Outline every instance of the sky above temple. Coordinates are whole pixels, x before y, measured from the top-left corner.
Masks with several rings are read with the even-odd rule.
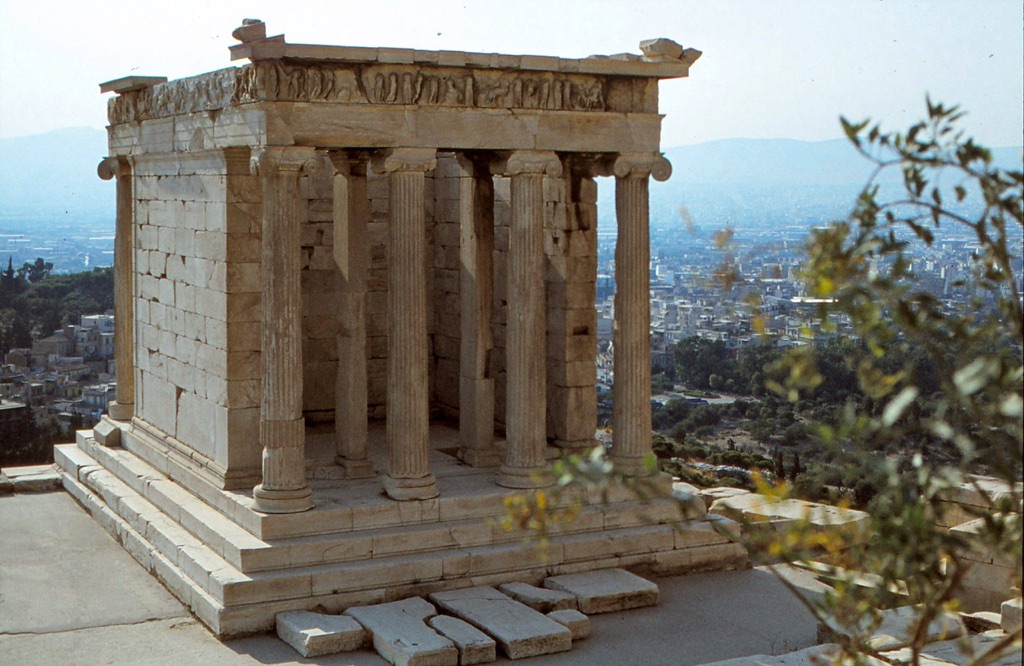
[[[967,130],[988,146],[1019,145],[1024,141],[1024,7],[1019,0],[813,1],[667,0],[472,0],[270,1],[179,0],[175,3],[108,0],[100,3],[0,2],[0,137],[29,135],[67,126],[105,126],[105,96],[99,95],[97,83],[129,75],[160,75],[173,79],[231,66],[227,47],[235,42],[229,33],[248,16],[266,21],[269,35],[284,33],[288,42],[572,56],[635,52],[641,39],[664,36],[705,52],[686,79],[661,82],[661,112],[665,114],[662,143],[665,147],[733,137],[820,140],[841,136],[838,117],[881,119],[887,128],[902,128],[923,116],[925,95],[968,110]]]

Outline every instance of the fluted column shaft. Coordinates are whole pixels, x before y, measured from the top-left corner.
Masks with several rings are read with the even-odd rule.
[[[375,155],[373,165],[375,171],[389,173],[389,204],[390,210],[389,253],[387,414],[388,470],[382,481],[388,496],[398,500],[427,499],[438,495],[436,483],[429,466],[429,397],[426,280],[426,237],[424,199],[426,171],[433,169],[436,163],[434,150],[398,148]]]
[[[319,167],[319,159],[311,148],[266,148],[252,160],[262,182],[262,324],[260,437],[263,450],[263,482],[253,490],[255,509],[270,513],[288,513],[306,510],[313,506],[310,490],[305,478],[305,460],[303,406],[302,312],[300,227],[301,221],[299,179],[303,172],[315,172]]]
[[[531,488],[549,484],[542,474],[546,464],[545,353],[544,228],[543,180],[545,173],[553,176],[561,173],[561,163],[552,151],[517,151],[510,154],[503,171],[511,177],[511,218],[507,288],[508,304],[506,358],[507,389],[506,450],[498,481],[500,485],[513,488]]]
[[[500,462],[494,443],[494,381],[489,372],[489,359],[493,344],[492,316],[493,302],[494,188],[491,174],[465,154],[458,154],[459,172],[460,278],[461,304],[460,392],[459,407],[460,439],[460,459],[475,467],[492,466]]]
[[[132,173],[128,161],[123,158],[109,158],[100,163],[99,177],[108,180],[116,177],[116,209],[114,263],[114,286],[116,387],[115,401],[110,404],[108,409],[110,417],[120,421],[129,421],[134,414],[134,303],[134,209]]]
[[[367,435],[366,291],[370,249],[368,239],[369,205],[367,191],[365,158],[343,152],[331,152],[330,157],[335,168],[333,187],[333,218],[334,256],[339,278],[339,315],[340,325],[337,341],[338,362],[335,385],[335,434],[336,462],[344,469],[346,478],[366,478],[374,475],[373,465],[368,458]]]
[[[612,461],[623,473],[636,475],[644,472],[643,460],[651,451],[650,291],[649,282],[650,252],[649,229],[649,177],[653,172],[658,181],[667,179],[672,170],[661,155],[635,155],[623,154],[615,161],[617,236],[615,255],[615,270],[616,286],[613,340],[614,347],[613,432]]]

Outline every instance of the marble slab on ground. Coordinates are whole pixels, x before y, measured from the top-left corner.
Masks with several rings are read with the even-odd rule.
[[[554,576],[545,579],[544,584],[546,588],[567,592],[576,596],[579,610],[588,615],[657,605],[659,601],[659,592],[656,584],[621,569],[607,569],[587,572]]]
[[[429,619],[428,623],[439,633],[453,642],[458,650],[460,666],[468,666],[476,664],[490,663],[496,660],[496,642],[474,626],[458,618],[445,615],[438,615]]]
[[[301,610],[279,613],[276,617],[276,630],[279,637],[291,646],[304,657],[315,657],[356,650],[363,646],[367,640],[367,633],[354,618],[342,615],[330,615]]]
[[[542,588],[522,582],[505,583],[498,586],[499,591],[541,613],[548,613],[552,611],[577,608],[577,601],[575,596],[569,593],[557,590]]]
[[[551,619],[489,586],[481,586],[431,594],[429,598],[443,610],[460,618],[479,628],[494,638],[511,660],[571,650],[572,639],[570,630]]]
[[[375,650],[385,659],[396,666],[458,666],[458,651],[453,642],[439,634],[427,625],[427,620],[437,614],[435,607],[424,599],[414,597],[399,601],[374,605],[348,608],[344,614],[353,618],[370,633]]]
[[[588,617],[579,611],[574,609],[564,609],[548,612],[547,616],[570,630],[573,641],[581,640],[590,636],[590,622]]]

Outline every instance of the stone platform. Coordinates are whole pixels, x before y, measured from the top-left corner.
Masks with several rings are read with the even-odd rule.
[[[746,568],[746,550],[715,531],[711,523],[701,516],[677,529],[672,526],[681,519],[677,505],[669,499],[642,506],[623,489],[612,490],[609,504],[602,504],[595,494],[573,522],[558,526],[543,553],[520,532],[504,530],[498,523],[509,491],[496,485],[497,468],[475,468],[462,464],[451,453],[458,432],[441,424],[431,427],[431,464],[441,496],[431,500],[396,501],[383,496],[379,479],[342,479],[328,457],[316,457],[320,447],[329,452],[332,434],[311,429],[307,434],[307,475],[316,506],[304,513],[271,515],[253,510],[251,490],[221,490],[172,456],[159,452],[126,427],[120,440],[126,448],[100,446],[89,431],[79,431],[76,444],[56,447],[56,457],[65,488],[139,561],[221,638],[272,629],[277,612],[320,608],[336,614],[348,608],[460,588],[517,581],[537,584],[548,576],[613,567],[656,575]],[[372,428],[370,451],[377,470],[382,469],[383,428]]]

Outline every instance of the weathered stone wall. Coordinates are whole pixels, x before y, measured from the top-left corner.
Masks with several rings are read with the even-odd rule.
[[[511,215],[511,200],[510,179],[506,177],[494,177],[494,239],[493,262],[493,348],[490,360],[491,366],[490,373],[494,380],[494,391],[495,405],[494,412],[496,428],[499,432],[503,431],[506,421],[507,397],[506,386],[506,343],[508,254],[509,246]]]
[[[432,401],[441,414],[450,418],[457,417],[459,408],[461,319],[460,274],[459,167],[453,154],[441,153],[433,174],[435,219],[431,245],[432,257],[431,268],[432,288],[430,296],[432,308],[431,344],[432,354]]]
[[[561,177],[545,179],[545,277],[547,312],[546,382],[547,386],[547,435],[558,447],[578,449],[592,446],[596,427],[596,390],[597,317],[595,308],[597,263],[597,188],[594,180],[574,174],[572,169],[565,169]]]
[[[249,170],[249,150],[243,148],[137,158],[133,159],[136,232],[136,375],[138,416],[222,467],[240,469],[260,466],[259,430],[260,342],[260,188]]]
[[[303,252],[302,268],[304,355],[304,412],[311,421],[331,421],[335,416],[335,379],[338,359],[336,341],[339,311],[337,270],[333,256],[333,167],[326,160],[323,168],[317,175],[302,177],[302,196],[307,202],[307,216],[302,225],[301,241]],[[426,174],[425,210],[427,242],[428,331],[431,335],[430,376],[431,395],[435,405],[448,415],[458,414],[458,219],[451,218],[444,224],[435,224],[437,179],[447,182],[449,172],[454,173],[455,163],[452,155],[441,155],[435,172]],[[388,260],[387,245],[390,214],[387,176],[375,174],[370,170],[367,180],[370,215],[368,230],[370,253],[366,315],[367,336],[368,410],[370,418],[382,419],[386,417]],[[442,340],[438,342],[435,327],[440,327]],[[457,202],[457,183],[452,191]]]
[[[304,175],[300,181],[300,194],[305,203],[306,216],[301,225],[300,242],[302,250],[303,336],[303,409],[307,418],[314,421],[328,421],[333,419],[336,368],[338,359],[336,337],[338,329],[339,289],[338,274],[333,255],[333,168],[325,156],[321,168],[314,176]]]

